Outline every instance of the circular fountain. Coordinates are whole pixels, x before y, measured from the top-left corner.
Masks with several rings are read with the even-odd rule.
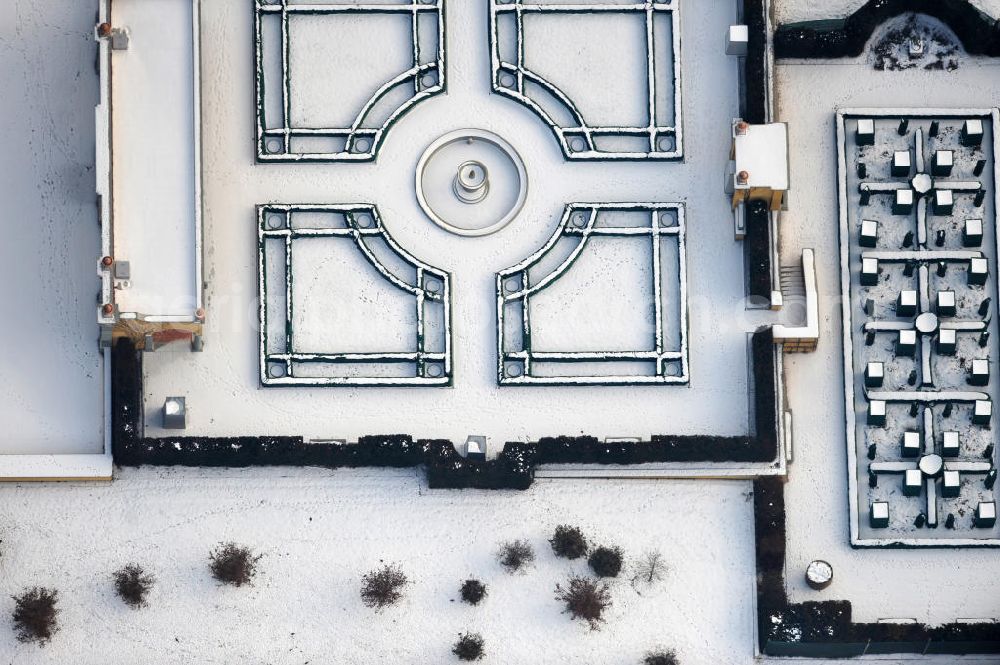
[[[511,222],[523,206],[527,192],[527,176],[522,160],[513,147],[499,136],[482,130],[464,129],[446,134],[432,143],[421,156],[416,169],[416,194],[420,206],[435,224],[454,234],[473,237],[487,235],[498,231]]]

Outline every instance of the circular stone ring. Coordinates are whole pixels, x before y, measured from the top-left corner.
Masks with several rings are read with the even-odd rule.
[[[511,222],[523,206],[527,195],[527,175],[521,158],[512,146],[497,135],[479,129],[462,129],[447,134],[434,141],[421,156],[416,169],[416,196],[421,207],[433,222],[448,232],[467,237],[484,236],[498,231]]]

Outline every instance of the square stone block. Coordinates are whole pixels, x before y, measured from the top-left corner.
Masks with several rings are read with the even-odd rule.
[[[939,316],[946,316],[950,317],[955,315],[956,311],[956,296],[955,291],[947,290],[937,292],[936,299],[936,311]]]
[[[896,314],[899,316],[911,316],[915,315],[918,302],[918,295],[916,290],[903,290],[898,294],[896,302]]]
[[[987,386],[990,380],[989,361],[986,359],[973,359],[971,365],[968,380],[971,385],[980,386]]]
[[[746,56],[748,52],[749,34],[749,29],[748,25],[742,24],[728,26],[726,53],[733,56]]]
[[[865,286],[875,286],[878,282],[879,267],[878,260],[874,258],[862,258],[861,277],[861,284]]]
[[[899,189],[895,191],[894,200],[892,206],[892,213],[896,215],[907,215],[912,212],[914,201],[914,192],[910,189]]]
[[[963,230],[963,245],[966,247],[977,247],[981,246],[983,238],[983,223],[982,219],[966,219]]]
[[[891,175],[894,177],[904,177],[908,176],[911,168],[911,155],[909,150],[894,151],[891,166]]]
[[[933,205],[934,213],[938,215],[948,215],[952,214],[954,207],[954,198],[952,190],[939,189],[934,191]]]
[[[903,457],[916,457],[921,452],[921,438],[919,432],[911,431],[905,431],[902,438],[901,453]]]
[[[882,400],[871,400],[868,405],[867,423],[869,426],[882,427],[886,424],[886,402]]]
[[[885,528],[889,526],[889,502],[877,501],[871,503],[870,510],[870,526],[873,528]]]
[[[937,352],[942,355],[955,355],[957,344],[957,330],[944,328],[939,330],[937,341]]]
[[[163,427],[166,429],[186,429],[186,401],[185,397],[176,396],[166,398],[163,409]]]
[[[942,438],[942,455],[948,457],[957,457],[960,452],[960,437],[958,431],[944,431]]]
[[[878,222],[873,220],[862,220],[860,228],[859,244],[864,247],[876,247],[878,236]]]
[[[954,165],[954,155],[952,150],[935,150],[932,165],[932,174],[935,176],[950,176]]]
[[[485,461],[487,454],[487,437],[480,435],[471,435],[467,437],[466,446],[466,457],[471,461]]]
[[[907,496],[916,496],[920,494],[923,484],[923,473],[918,469],[909,469],[904,472],[903,479],[903,494]]]
[[[947,470],[943,472],[942,487],[942,496],[952,498],[959,496],[960,495],[961,481],[959,472]]]
[[[980,501],[976,509],[975,522],[975,526],[979,528],[992,528],[996,523],[996,503],[992,501]]]
[[[895,349],[896,356],[911,356],[915,353],[917,341],[917,335],[915,330],[899,330]]]
[[[880,387],[883,385],[884,377],[884,364],[881,362],[875,361],[871,361],[867,363],[865,371],[865,387]]]
[[[987,259],[978,257],[970,259],[968,271],[968,285],[984,285],[987,281],[989,272]]]
[[[961,137],[962,144],[966,146],[976,146],[981,144],[984,130],[982,119],[967,119],[963,125]]]
[[[987,426],[990,424],[992,413],[992,402],[989,400],[977,400],[974,404],[972,418],[972,422],[978,425]]]
[[[860,146],[869,145],[873,145],[875,141],[875,128],[873,119],[868,118],[857,120],[857,129],[855,135],[856,144]]]

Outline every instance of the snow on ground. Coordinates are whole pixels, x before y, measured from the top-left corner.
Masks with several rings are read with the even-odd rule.
[[[475,630],[486,638],[487,663],[637,664],[646,649],[658,645],[675,647],[685,664],[733,665],[752,662],[754,582],[750,483],[718,481],[539,481],[527,492],[428,491],[418,471],[222,470],[123,470],[113,484],[0,485],[0,662],[27,665],[47,663],[106,664],[171,661],[281,665],[297,663],[452,663],[450,648],[460,631]],[[648,549],[662,550],[671,569],[662,585],[640,597],[627,581],[615,581],[608,623],[596,632],[560,613],[552,588],[572,571],[586,572],[586,564],[555,558],[546,542],[555,524],[577,523],[595,542],[620,544],[630,559]],[[9,626],[10,594],[35,583],[59,590],[62,630],[45,648],[17,643]],[[261,575],[253,588],[220,588],[208,574],[207,552],[222,539],[249,544],[264,554]],[[382,560],[399,563],[413,581],[402,604],[377,613],[361,604],[358,579]],[[130,560],[145,564],[159,578],[147,609],[129,610],[114,595],[109,575]],[[509,575],[493,559],[499,541],[527,538],[536,549],[537,561],[525,574]],[[458,585],[470,575],[486,582],[490,595],[475,609],[457,600]]]
[[[0,386],[0,453],[33,454],[58,453],[99,453],[103,451],[103,418],[102,363],[97,344],[95,296],[99,287],[95,269],[100,249],[94,189],[94,105],[97,100],[97,78],[93,68],[94,48],[92,33],[96,4],[67,0],[39,3],[28,0],[18,0],[5,6],[0,26],[0,118],[4,119],[4,152],[0,194],[4,207],[0,248],[0,302],[4,303],[5,324],[0,331],[0,344],[5,350]]]
[[[772,3],[773,11],[773,17],[776,24],[825,19],[841,17],[849,15],[865,4],[867,0],[826,0],[819,2],[812,0],[776,0]],[[975,7],[995,17],[1000,17],[1000,0],[970,0]]]
[[[781,219],[783,262],[795,261],[802,247],[816,248],[817,283],[820,291],[821,340],[816,353],[785,356],[786,390],[794,421],[794,457],[786,490],[788,549],[786,576],[792,601],[839,599],[852,600],[855,621],[872,621],[882,618],[912,618],[936,624],[962,618],[999,617],[1000,557],[994,549],[853,550],[849,547],[847,469],[845,445],[836,157],[835,114],[836,107],[896,106],[979,107],[995,105],[1000,97],[1000,61],[965,58],[956,72],[874,71],[863,56],[859,60],[816,64],[778,63],[776,75],[779,120],[789,122],[791,154],[792,190],[790,210]],[[811,591],[804,582],[805,565],[819,557],[834,565],[834,583],[824,592]]]
[[[562,434],[647,437],[653,433],[742,434],[748,432],[747,331],[754,327],[745,311],[742,245],[733,239],[732,220],[721,178],[730,147],[729,125],[737,110],[735,62],[716,39],[737,16],[734,2],[714,2],[682,10],[685,163],[566,163],[551,131],[527,108],[490,92],[486,2],[452,2],[447,6],[448,93],[420,103],[390,129],[375,164],[255,164],[253,133],[252,3],[234,0],[203,3],[202,72],[205,218],[206,332],[204,353],[190,354],[184,345],[166,346],[145,358],[147,434],[162,435],[160,414],[166,396],[185,395],[189,409],[188,433],[201,435],[298,434],[316,438],[348,438],[388,431],[463,441],[470,434],[485,434],[495,442]],[[416,257],[453,274],[455,377],[453,388],[259,388],[255,204],[264,203],[375,203],[394,238]],[[686,201],[691,385],[588,388],[522,386],[497,388],[494,273],[525,259],[549,238],[568,201]],[[491,130],[512,143],[524,160],[529,180],[527,203],[516,219],[499,233],[481,238],[457,237],[438,228],[419,208],[414,191],[414,170],[419,156],[432,141],[449,131],[469,127]],[[623,297],[613,290],[615,266],[609,264],[589,286],[613,303]],[[306,65],[314,78],[323,76],[324,59]]]

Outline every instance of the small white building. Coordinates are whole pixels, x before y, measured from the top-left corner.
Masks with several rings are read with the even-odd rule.
[[[735,209],[739,204],[752,200],[766,201],[771,211],[782,210],[786,206],[789,181],[787,123],[753,124],[737,119],[732,124],[733,147],[730,158],[736,163],[732,178],[732,204]]]

